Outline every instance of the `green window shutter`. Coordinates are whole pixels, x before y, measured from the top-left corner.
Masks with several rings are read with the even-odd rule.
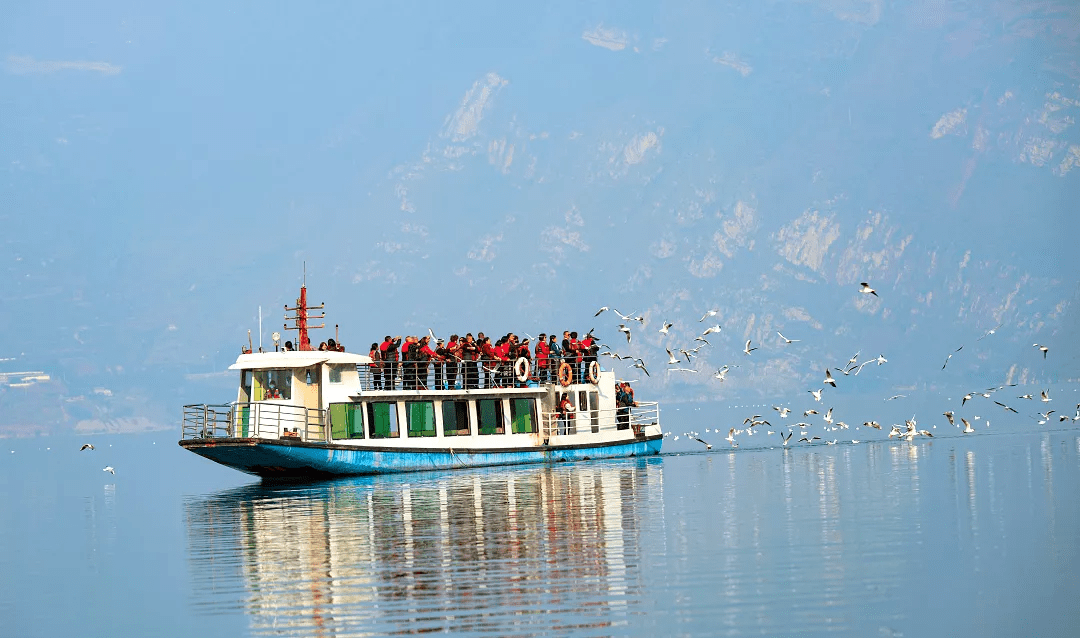
[[[433,402],[406,402],[407,410],[409,436],[435,436],[434,411],[434,406]]]
[[[364,438],[362,416],[360,409],[360,405],[354,404],[348,404],[345,416],[346,429],[348,438]]]
[[[348,412],[346,404],[330,404],[331,434],[333,439],[343,439],[348,437],[349,433],[347,429]]]
[[[511,409],[512,433],[530,433],[535,432],[532,411],[532,399],[511,399]]]
[[[390,416],[389,412],[393,405],[388,403],[371,403],[369,406],[369,419],[372,438],[386,438],[390,437]]]

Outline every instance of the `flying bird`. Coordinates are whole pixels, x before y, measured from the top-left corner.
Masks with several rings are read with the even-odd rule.
[[[947,412],[943,412],[943,416],[945,416],[950,424],[951,425],[955,426],[954,416],[954,412],[952,411],[945,411]]]
[[[626,337],[628,344],[631,340],[631,332],[629,328],[624,324],[619,324],[618,329],[619,331],[624,333]]]
[[[669,322],[664,322],[662,328],[657,332],[664,334],[668,334],[669,329],[674,325],[673,323]]]
[[[1017,398],[1030,400],[1033,399],[1033,395],[1029,393],[1029,394],[1022,395],[1017,397]]]
[[[777,411],[781,418],[787,418],[788,414],[791,412],[790,408],[784,407],[773,406],[773,409]]]
[[[875,290],[869,286],[869,284],[865,282],[860,282],[860,292],[864,294],[872,294],[876,297],[878,296]]]
[[[782,434],[781,432],[781,436],[783,443],[783,444],[786,448],[790,439],[793,435],[793,432],[789,431],[785,437],[783,432]]]
[[[717,370],[717,371],[713,376],[718,379],[722,382],[725,380],[726,375],[728,371],[728,366],[726,365],[721,368]]]
[[[835,389],[836,385],[835,381],[830,372],[827,368],[825,371],[825,378],[823,383],[832,385]]]
[[[818,411],[813,409],[809,409],[804,411],[803,416],[806,417],[811,415],[818,414]]]
[[[801,340],[790,339],[786,338],[783,334],[778,331],[777,330],[777,334],[778,334],[780,338],[784,340],[786,344],[790,344]]]
[[[115,471],[113,467],[109,466],[107,466],[102,470],[105,472],[115,475]]]
[[[1000,402],[996,401],[994,401],[994,403],[1000,406],[1006,410],[1006,411],[1010,411],[1014,413],[1019,413],[1014,409]]]
[[[1047,355],[1049,348],[1046,346],[1035,343],[1033,346],[1034,347],[1038,348],[1042,353],[1045,359]]]
[[[674,355],[670,349],[666,348],[665,349],[669,357],[668,365],[673,365],[681,362],[675,355]]]
[[[1041,401],[1043,402],[1047,402],[1051,401],[1051,400],[1048,395],[1048,390],[1043,390],[1040,395],[1041,397]]]
[[[744,349],[744,354],[748,355],[753,351],[758,349],[757,347],[751,348],[750,346],[751,342],[752,341],[748,339],[746,342]]]
[[[701,439],[696,437],[693,439],[705,445],[707,451],[712,449],[712,445]]]
[[[876,429],[881,429],[881,425],[876,421],[871,420],[863,423],[863,426],[870,427],[872,427]]]
[[[811,393],[815,400],[816,401],[820,402],[821,400],[822,393],[823,389],[820,389],[816,391],[810,390],[807,392]]]
[[[87,449],[91,450],[95,449],[94,445],[90,443],[86,443],[81,446],[80,451],[87,450]]]
[[[991,335],[995,334],[996,330],[1000,328],[1003,324],[999,323],[998,325],[993,328],[989,329],[984,335],[978,338],[977,341],[985,338]]]
[[[967,434],[975,432],[969,421],[961,416],[961,420],[965,427],[964,428],[963,433]]]
[[[643,371],[647,376],[651,376],[645,366],[643,362],[639,360],[633,364],[632,368],[637,368]]]
[[[812,438],[803,437],[798,441],[800,442],[805,442],[809,444],[811,444],[813,441],[820,440],[820,437],[815,435],[816,436],[810,437]]]
[[[607,306],[603,306],[594,314],[594,318],[598,316],[609,309]]]
[[[699,320],[699,322],[703,322],[706,319],[710,317],[715,316],[718,314],[718,310],[708,310]]]
[[[834,409],[830,407],[826,414],[824,415],[823,420],[828,423],[831,424],[833,423],[833,419],[832,414]]]
[[[954,354],[957,353],[962,350],[964,346],[962,344],[961,346],[954,351],[954,352],[949,354],[946,359],[945,362],[942,367],[943,371],[947,365],[947,364]]]
[[[886,399],[886,401],[890,401],[895,400],[901,398],[906,398],[906,395],[898,394],[890,397]]]
[[[717,333],[721,332],[721,326],[718,324],[708,328],[703,332],[701,336],[704,337],[708,335],[713,333]]]

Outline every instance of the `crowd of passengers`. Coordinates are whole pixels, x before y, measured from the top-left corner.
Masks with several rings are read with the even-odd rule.
[[[385,337],[382,343],[372,343],[370,353],[370,374],[373,389],[433,389],[440,390],[524,386],[530,381],[541,383],[556,383],[562,363],[568,364],[570,382],[585,383],[591,364],[597,360],[598,345],[595,337],[588,333],[579,340],[577,332],[564,331],[561,343],[555,335],[539,334],[534,347],[528,337],[520,339],[512,332],[494,341],[480,331],[475,338],[470,332],[463,337],[451,335],[448,341],[437,339],[433,347],[430,336]],[[529,376],[524,382],[518,378],[517,363],[522,357],[528,361]]]

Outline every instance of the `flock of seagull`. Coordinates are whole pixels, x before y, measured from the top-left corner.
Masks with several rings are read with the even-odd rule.
[[[814,444],[824,438],[810,433],[811,423],[804,420],[790,425],[777,427],[762,415],[754,414],[744,419],[741,427],[730,427],[724,440],[734,448],[738,447],[738,435],[753,436],[764,428],[768,435],[779,434],[782,446],[787,447],[797,428],[800,436],[798,443]],[[826,387],[837,388],[837,380],[832,371],[845,376],[858,376],[865,366],[876,363],[879,367],[888,362],[883,354],[859,362],[861,351],[854,354],[844,365],[825,369],[820,388],[806,390],[817,404],[822,402]],[[710,344],[708,337],[723,331],[719,323],[708,327],[694,339],[696,346],[673,349],[666,347],[668,372],[698,373],[696,368],[683,367],[684,360],[688,365],[701,349]],[[925,428],[920,429],[914,415],[902,424],[891,424],[888,436],[910,442],[919,436],[933,438],[933,433]],[[628,324],[636,321],[644,328],[645,318],[634,313],[624,314],[615,309],[604,306],[595,313],[594,318],[610,310],[624,321],[618,325],[618,330],[626,336],[627,344],[631,343],[632,332]],[[598,354],[618,360],[630,360],[633,367],[651,376],[643,359],[618,353],[604,344]],[[831,406],[821,417],[826,433],[849,429],[853,426],[834,417]],[[961,407],[977,397],[991,399],[997,392],[1018,384],[1007,384],[963,394]],[[982,416],[972,416],[971,421],[964,417],[959,417],[963,434],[970,434],[976,431],[971,423],[981,420]],[[699,432],[691,431],[681,435],[704,445],[708,451],[714,446],[704,439]],[[1058,422],[1080,421],[1080,404],[1076,405],[1075,416],[1059,415]],[[881,297],[867,282],[859,283],[859,293]],[[786,419],[793,410],[783,406],[771,406],[780,419]],[[723,382],[732,367],[725,364],[712,375]],[[744,343],[743,354],[748,357],[759,348],[749,339]],[[941,413],[953,427],[960,428],[953,410]],[[1038,424],[1050,422],[1055,410],[1039,413]],[[882,425],[878,421],[870,420],[862,422],[861,427],[882,430]],[[964,349],[962,345],[947,355],[941,369],[945,369],[953,357]],[[664,320],[658,332],[666,336],[675,324]],[[992,402],[1007,412],[1019,414],[1018,410],[1001,401]],[[697,323],[702,323],[718,314],[718,310],[713,309],[704,313]],[[1001,328],[1000,324],[988,330],[975,341],[980,341],[994,334]],[[777,336],[787,345],[800,342],[777,331]],[[1033,346],[1046,358],[1050,348],[1036,342]],[[815,408],[803,410],[803,419],[820,414]],[[1040,400],[1044,403],[1051,401],[1048,389],[1040,392]],[[705,433],[723,434],[722,428],[706,428]],[[1030,393],[1016,397],[1027,400],[1034,400]],[[898,394],[885,399],[891,401],[907,396]],[[824,440],[825,444],[836,444],[839,439]],[[989,419],[983,419],[985,426],[990,427]],[[851,443],[858,444],[859,440],[851,438]],[[665,432],[664,437],[671,436],[672,432]],[[678,440],[680,435],[673,435],[673,440]]]

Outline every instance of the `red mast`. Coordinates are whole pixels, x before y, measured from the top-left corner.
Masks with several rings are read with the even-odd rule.
[[[312,349],[308,333],[309,329],[325,328],[325,324],[308,326],[308,319],[320,319],[325,317],[325,313],[317,315],[309,315],[308,311],[324,309],[325,303],[315,306],[308,306],[306,294],[306,275],[300,291],[300,295],[296,302],[297,306],[292,308],[285,306],[285,312],[296,312],[295,316],[291,317],[286,314],[285,320],[296,322],[294,326],[285,325],[285,330],[297,330],[299,334],[297,349],[301,351],[311,351]]]

